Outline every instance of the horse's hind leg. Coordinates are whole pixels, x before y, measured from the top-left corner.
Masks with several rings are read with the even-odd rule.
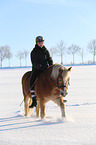
[[[28,116],[28,98],[29,100],[28,96],[26,99],[25,97],[24,104],[25,116]]]
[[[37,103],[36,112],[36,116],[39,117],[39,103]]]
[[[29,105],[31,105],[32,101],[32,99],[28,97],[27,96],[24,102],[25,114],[25,116],[30,116],[33,111],[33,109],[31,109],[30,110]]]
[[[41,118],[42,120],[45,116],[45,106],[44,101],[40,100],[40,110],[41,108],[40,113]]]
[[[28,108],[29,116],[33,113],[34,113],[34,108],[29,108],[29,107],[32,103],[32,99],[30,97],[29,99],[29,103]]]

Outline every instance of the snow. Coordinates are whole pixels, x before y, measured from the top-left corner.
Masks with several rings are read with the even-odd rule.
[[[19,104],[22,102],[23,98],[21,82],[21,79],[23,75],[26,71],[30,70],[30,68],[14,69],[1,69],[0,72],[0,145],[31,145],[29,144],[36,145],[96,145],[96,65],[91,65],[93,66],[73,66],[72,68],[70,85],[68,89],[67,101],[66,106],[66,118],[62,119],[60,109],[57,105],[52,102],[48,102],[46,105],[46,115],[45,119],[41,120],[40,118],[36,118],[35,113],[30,116],[32,117],[25,117],[24,114],[24,102],[20,108]]]

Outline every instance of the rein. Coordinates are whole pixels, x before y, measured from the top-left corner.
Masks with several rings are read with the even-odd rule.
[[[59,74],[57,78],[57,84],[55,83],[53,79],[51,79],[48,75],[48,78],[52,81],[56,88],[57,87],[59,90],[60,92],[60,88],[64,87],[62,88],[66,87],[64,88],[69,88],[65,85],[59,86],[58,79],[60,78],[58,77],[62,75]],[[35,83],[37,81],[38,77],[37,78],[33,84],[30,89],[27,93],[26,96],[27,97],[30,92],[31,89]],[[24,99],[23,99],[19,106],[21,106],[24,101]]]
[[[32,87],[33,87],[33,85],[35,85],[36,80],[37,82],[38,76],[37,78],[33,84],[28,92],[27,93],[25,97],[27,97],[30,92]],[[19,106],[21,106],[24,101],[24,99],[23,99]]]

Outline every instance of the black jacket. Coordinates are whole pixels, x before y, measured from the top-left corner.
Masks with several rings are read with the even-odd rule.
[[[49,52],[45,46],[44,45],[41,49],[36,43],[35,48],[33,48],[33,50],[31,52],[31,60],[33,67],[32,65],[32,69],[44,70],[45,69],[49,66],[53,64],[53,61],[49,53]]]

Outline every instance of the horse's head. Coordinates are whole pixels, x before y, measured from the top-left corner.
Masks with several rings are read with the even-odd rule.
[[[52,79],[53,77],[57,83],[57,86],[61,93],[62,94],[64,94],[61,96],[65,96],[69,93],[67,93],[69,81],[70,81],[70,76],[71,68],[73,67],[68,68],[68,69],[62,65],[60,64],[54,64],[53,67],[51,75]]]
[[[59,67],[58,71],[59,69],[58,74],[57,81],[58,87],[61,93],[61,95],[65,97],[68,93],[69,92],[67,92],[70,79],[70,75],[71,69],[73,67],[71,67],[67,69],[65,67],[63,68],[64,67]]]

